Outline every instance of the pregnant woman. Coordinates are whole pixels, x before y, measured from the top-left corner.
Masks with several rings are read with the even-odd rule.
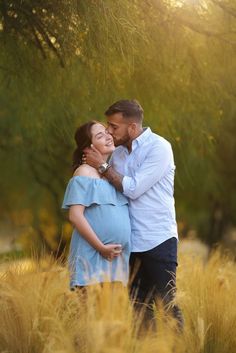
[[[70,285],[71,289],[104,282],[121,282],[126,286],[128,279],[128,266],[130,251],[130,238],[131,232],[127,199],[110,184],[103,176],[109,166],[107,165],[102,165],[99,171],[86,164],[82,164],[82,157],[84,148],[88,147],[92,144],[97,148],[104,157],[107,160],[115,148],[112,137],[101,123],[95,121],[91,121],[78,128],[75,134],[75,139],[77,146],[73,156],[74,173],[67,186],[62,207],[69,210],[69,219],[74,227],[70,247],[69,257],[70,281]]]

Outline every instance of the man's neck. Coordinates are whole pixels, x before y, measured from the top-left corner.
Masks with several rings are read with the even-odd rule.
[[[133,137],[127,144],[126,146],[130,155],[131,151],[132,153],[132,142],[143,133],[144,130],[142,126],[140,126],[140,127],[137,131],[137,132]]]

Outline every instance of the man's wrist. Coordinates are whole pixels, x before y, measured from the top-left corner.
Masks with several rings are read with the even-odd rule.
[[[123,184],[122,186],[123,175],[120,174],[114,170],[112,166],[109,166],[109,167],[105,173],[103,174],[108,181],[112,184],[113,184],[114,187],[121,192],[123,192]]]
[[[104,174],[108,171],[107,170],[112,166],[110,165],[106,162],[105,162],[101,164],[100,165],[97,169],[99,173],[103,175]]]

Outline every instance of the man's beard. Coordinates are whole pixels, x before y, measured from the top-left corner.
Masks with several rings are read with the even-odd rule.
[[[128,134],[122,138],[118,140],[116,140],[113,136],[113,139],[115,147],[122,146],[120,145],[127,146],[129,144],[130,140],[130,136]]]

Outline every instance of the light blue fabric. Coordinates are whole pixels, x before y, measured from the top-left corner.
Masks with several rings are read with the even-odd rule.
[[[77,285],[82,286],[105,281],[122,281],[126,286],[128,279],[128,266],[130,251],[130,241],[131,231],[128,207],[128,202],[125,196],[119,192],[107,181],[103,179],[97,179],[81,176],[76,176],[71,178],[67,186],[62,206],[63,209],[68,209],[72,205],[80,204],[86,206],[84,213],[85,217],[99,238],[104,244],[117,243],[122,245],[122,255],[110,262],[104,258],[79,234],[78,230],[74,228],[70,245],[69,260],[69,265],[71,276],[70,286],[73,287]]]
[[[174,190],[174,184],[175,166],[172,148],[169,142],[162,137],[152,132],[150,128],[146,128],[141,135],[132,141],[132,150],[130,154],[125,146],[120,146],[113,152],[111,161],[112,167],[124,177],[122,181],[123,193],[129,200],[129,209],[132,233],[131,237],[132,247],[132,252],[141,252],[150,250],[167,240],[173,237],[178,238],[175,209]]]

